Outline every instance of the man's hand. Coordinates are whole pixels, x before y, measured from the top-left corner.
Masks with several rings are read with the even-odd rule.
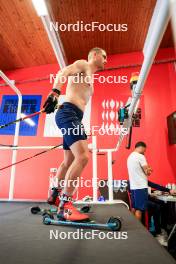
[[[174,196],[176,195],[176,190],[170,190],[170,194]]]
[[[153,172],[153,170],[149,165],[147,169],[147,174],[148,176],[152,174],[151,173]]]
[[[153,171],[151,167],[149,165],[146,165],[142,166],[144,173],[148,176],[150,176]]]
[[[45,113],[46,111],[46,114],[49,114],[54,112],[55,110],[55,108],[58,103],[57,96],[54,95],[54,93],[50,93],[47,98],[43,106],[44,110]]]

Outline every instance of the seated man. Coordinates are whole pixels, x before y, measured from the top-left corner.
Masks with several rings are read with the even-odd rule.
[[[137,219],[142,220],[142,216],[144,212],[148,209],[149,211],[154,217],[156,231],[158,236],[162,233],[160,221],[161,209],[160,205],[156,203],[158,202],[149,201],[148,189],[148,185],[154,188],[159,190],[168,192],[172,195],[174,195],[176,191],[171,190],[150,182],[148,182],[148,176],[151,174],[152,170],[150,166],[148,165],[144,155],[146,150],[146,144],[143,142],[137,142],[135,146],[135,150],[129,155],[127,162],[128,172],[129,176],[130,192],[131,197],[132,211]]]
[[[153,217],[155,229],[155,233],[156,237],[160,244],[164,245],[162,246],[167,246],[167,234],[165,230],[166,228],[167,221],[165,218],[166,214],[164,212],[163,214],[164,208],[164,202],[153,199],[153,197],[149,195],[147,207],[149,216],[149,220],[150,219],[152,215]],[[171,190],[155,183],[148,181],[148,186],[156,190],[169,193],[171,195],[175,195],[176,193],[176,191],[175,190]]]

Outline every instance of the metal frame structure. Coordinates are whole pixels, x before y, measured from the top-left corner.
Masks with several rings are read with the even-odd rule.
[[[13,82],[9,80],[5,74],[1,71],[0,72],[0,76],[12,89],[17,95],[18,97],[18,101],[17,116],[16,116],[18,120],[21,116],[21,112],[22,100],[22,95],[18,88],[15,86]],[[13,198],[14,187],[15,177],[15,166],[12,166],[11,171],[10,183],[9,194],[9,200],[12,200]],[[13,142],[14,145],[18,145],[19,133],[20,123],[17,123],[15,127],[14,141]],[[12,152],[12,163],[15,163],[17,159],[17,149],[13,149]]]
[[[143,90],[144,86],[146,80],[152,65],[157,51],[162,38],[168,23],[170,15],[169,8],[169,1],[162,1],[158,0],[155,9],[154,14],[152,18],[148,33],[144,47],[144,59],[137,84],[133,93],[131,103],[129,109],[129,117],[124,123],[123,127],[129,129],[131,125],[132,116],[134,112],[137,103],[140,97]],[[93,192],[93,203],[97,203],[97,152],[103,152],[107,153],[108,174],[109,188],[109,203],[113,203],[113,187],[112,158],[112,153],[118,151],[122,142],[124,135],[120,133],[119,139],[115,148],[113,149],[97,149],[96,138],[92,136],[92,144],[93,166],[93,181],[94,185]],[[22,97],[20,92],[14,84],[7,78],[3,72],[0,72],[0,75],[4,80],[17,94],[19,99],[18,104],[17,118],[20,117],[21,107],[22,101]],[[24,149],[29,149],[50,148],[50,146],[24,146],[13,149],[9,147],[0,147],[0,150],[12,149],[13,153],[12,162],[13,164],[16,160],[17,150]],[[9,200],[13,200],[13,196],[15,173],[15,166],[12,166],[11,173],[10,187],[9,194]],[[18,145],[19,125],[20,124],[16,124],[15,134],[14,139],[14,145]],[[48,24],[48,19],[45,15],[42,19],[44,24]],[[55,54],[57,55],[57,50],[55,50]]]
[[[44,26],[46,32],[48,36],[50,43],[52,47],[58,63],[60,67],[60,69],[64,68],[67,64],[66,57],[62,42],[60,38],[59,33],[56,33],[56,31],[50,30],[50,24],[52,23],[51,16],[47,7],[45,0],[32,0],[34,6],[38,15],[41,19]]]

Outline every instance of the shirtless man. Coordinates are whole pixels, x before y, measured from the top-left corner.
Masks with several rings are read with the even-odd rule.
[[[99,70],[103,70],[104,66],[107,61],[107,56],[105,51],[100,48],[92,48],[88,55],[88,61],[84,60],[79,60],[59,71],[56,77],[52,91],[49,95],[44,105],[45,111],[48,114],[54,111],[58,96],[60,95],[63,84],[64,84],[63,79],[68,79],[68,84],[67,84],[65,101],[62,106],[58,110],[55,119],[57,126],[64,131],[63,136],[64,159],[57,171],[58,181],[58,188],[54,189],[52,194],[47,203],[59,205],[57,215],[58,219],[63,220],[80,221],[88,219],[87,215],[79,212],[73,205],[71,199],[75,188],[73,182],[79,178],[88,161],[89,152],[88,149],[87,137],[84,131],[81,123],[85,107],[93,93],[93,89],[92,78],[94,73]],[[62,191],[60,182],[65,178],[65,185],[63,191]],[[74,82],[75,75],[79,75],[78,81]],[[78,127],[79,133],[74,133],[74,128]]]

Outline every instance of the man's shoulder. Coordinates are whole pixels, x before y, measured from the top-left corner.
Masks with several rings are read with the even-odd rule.
[[[76,61],[72,64],[75,68],[79,70],[79,72],[84,72],[88,71],[89,67],[90,67],[87,60],[81,59],[82,60],[78,60]]]
[[[134,160],[139,159],[140,159],[144,157],[145,156],[137,152],[133,151],[128,157],[128,160],[134,159],[132,160],[136,159]]]
[[[128,162],[133,159],[134,159],[135,155],[133,151],[132,154],[131,152],[127,159]]]
[[[144,155],[138,152],[134,151],[133,153],[135,153],[133,155],[137,157],[143,157],[141,158],[146,157]]]
[[[73,64],[86,65],[88,65],[88,61],[84,59],[79,59],[81,60],[76,60]]]
[[[144,158],[145,158],[144,154],[138,153],[137,153],[139,157]]]
[[[137,156],[138,153],[134,151],[130,153],[129,157],[132,157]]]

